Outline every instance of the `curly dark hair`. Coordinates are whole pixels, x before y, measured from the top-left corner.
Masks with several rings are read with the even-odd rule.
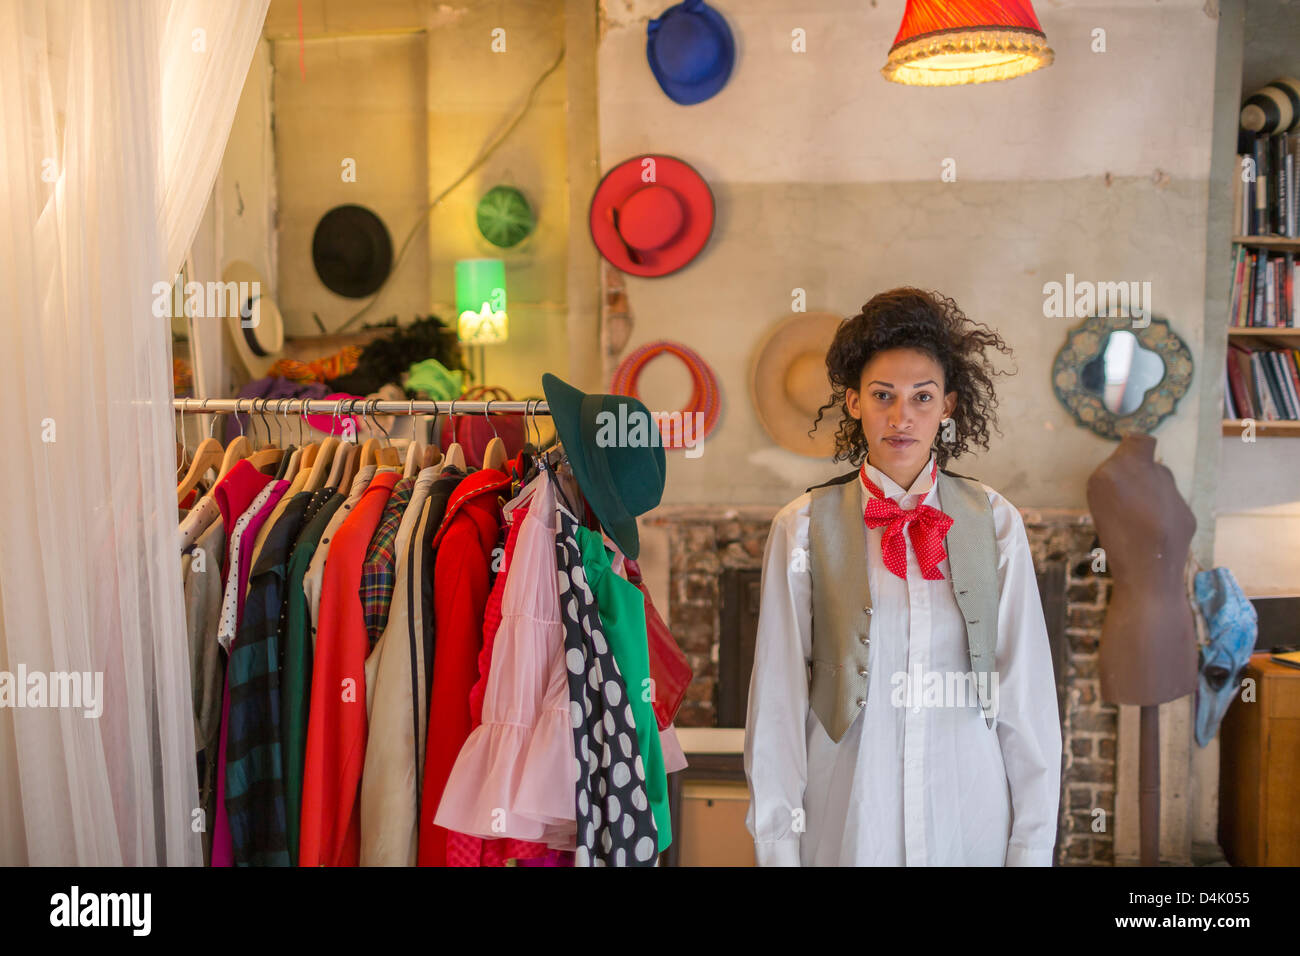
[[[985,352],[990,346],[1010,356],[1012,351],[999,334],[986,325],[969,320],[953,300],[940,294],[910,287],[901,287],[877,294],[858,313],[840,323],[825,360],[832,391],[830,401],[820,407],[809,436],[816,430],[825,410],[839,406],[844,416],[835,437],[834,461],[845,459],[859,466],[869,453],[861,422],[849,415],[846,402],[846,389],[858,389],[865,365],[879,352],[897,348],[912,348],[927,353],[942,367],[944,379],[943,393],[957,392],[957,401],[953,416],[957,437],[945,444],[938,433],[934,449],[939,467],[969,451],[974,444],[989,449],[989,425],[998,431],[994,409],[997,404],[992,378],[993,374],[1013,374],[994,369]]]

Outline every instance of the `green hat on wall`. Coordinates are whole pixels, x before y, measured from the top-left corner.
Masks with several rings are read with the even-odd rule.
[[[543,390],[558,437],[563,444],[579,486],[606,533],[629,559],[639,555],[639,536],[635,517],[654,509],[660,502],[666,481],[666,460],[658,426],[643,403],[631,396],[584,393],[547,372],[542,377]],[[608,442],[609,431],[598,442],[598,435],[609,423],[614,426],[615,441]],[[630,434],[644,434],[645,442],[630,443]],[[632,432],[639,417],[643,427]]]
[[[519,190],[509,186],[499,185],[488,191],[479,202],[476,213],[478,227],[483,236],[494,245],[503,248],[512,247],[528,236],[534,228],[534,218],[527,200]]]

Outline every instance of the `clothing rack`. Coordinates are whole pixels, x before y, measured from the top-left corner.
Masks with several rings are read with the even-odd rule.
[[[497,414],[550,415],[549,404],[545,400],[473,401],[441,401],[421,400],[399,401],[373,400],[360,398],[335,400],[321,399],[278,398],[202,399],[198,398],[176,398],[172,403],[175,411],[209,414],[232,413],[266,415],[386,415],[482,415]]]

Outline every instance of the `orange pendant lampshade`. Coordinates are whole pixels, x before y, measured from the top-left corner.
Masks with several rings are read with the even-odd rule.
[[[936,86],[978,83],[1015,78],[1052,63],[1054,55],[1028,0],[908,0],[903,20],[882,72],[886,79],[907,85]]]

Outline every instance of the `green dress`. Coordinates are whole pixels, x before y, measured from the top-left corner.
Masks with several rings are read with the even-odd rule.
[[[611,649],[627,690],[635,721],[638,747],[643,763],[648,797],[658,831],[658,851],[662,852],[672,843],[667,781],[658,727],[651,700],[647,629],[643,595],[635,585],[613,571],[608,551],[600,533],[579,526],[577,533],[585,576],[598,604],[599,615]]]
[[[302,582],[328,523],[348,496],[337,491],[326,499],[300,533],[289,558],[286,588],[287,615],[283,648],[283,668],[280,704],[283,748],[287,848],[293,865],[298,862],[301,801],[313,663],[310,613]]]

